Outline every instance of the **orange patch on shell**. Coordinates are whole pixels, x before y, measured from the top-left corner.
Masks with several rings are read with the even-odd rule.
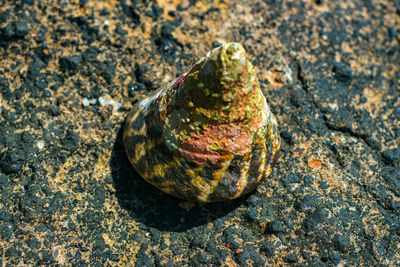
[[[220,158],[220,154],[210,148],[213,146],[218,148],[218,150],[227,151],[239,155],[243,155],[249,151],[251,147],[252,139],[251,133],[243,130],[239,125],[222,124],[220,125],[209,125],[205,130],[203,134],[199,134],[195,132],[191,133],[189,138],[184,141],[179,149],[179,150],[187,160],[191,160],[197,164],[202,165],[206,163],[208,158],[214,165]]]

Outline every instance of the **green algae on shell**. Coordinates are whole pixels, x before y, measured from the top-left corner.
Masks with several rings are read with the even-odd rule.
[[[277,159],[280,143],[276,120],[270,110],[260,88],[253,66],[246,57],[246,53],[242,45],[237,43],[228,43],[211,51],[190,69],[178,78],[152,96],[139,101],[133,108],[126,121],[123,136],[123,140],[128,158],[139,174],[148,182],[167,193],[183,199],[202,202],[222,201],[236,198],[255,189],[270,174]]]

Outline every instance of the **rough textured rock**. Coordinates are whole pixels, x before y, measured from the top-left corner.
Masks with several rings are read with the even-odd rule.
[[[400,265],[400,174],[399,144],[400,140],[400,26],[398,1],[208,1],[103,1],[81,0],[68,2],[2,1],[0,9],[0,232],[0,263],[7,265],[110,265],[129,263],[139,266],[227,265],[232,266],[293,265],[316,266],[347,265],[351,266]],[[144,96],[173,80],[213,47],[232,41],[243,44],[256,71],[262,89],[279,123],[282,140],[281,154],[274,171],[251,195],[234,201],[196,206],[189,210],[181,209],[178,200],[155,189],[140,178],[130,165],[122,145],[122,126],[137,97]]]

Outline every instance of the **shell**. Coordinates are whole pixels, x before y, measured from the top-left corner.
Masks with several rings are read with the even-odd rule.
[[[246,53],[242,45],[237,43],[228,43],[213,50],[177,79],[151,96],[140,101],[135,105],[127,118],[123,134],[123,140],[128,158],[139,174],[147,181],[166,193],[187,200],[202,202],[220,201],[234,199],[255,189],[264,178],[268,177],[277,158],[280,145],[277,123],[261,91],[253,66],[246,57]]]

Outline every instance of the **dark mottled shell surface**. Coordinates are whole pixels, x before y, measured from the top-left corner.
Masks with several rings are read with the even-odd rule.
[[[247,60],[244,48],[239,43],[228,43],[209,52],[206,57],[202,58],[187,72],[152,96],[140,101],[136,104],[126,120],[123,136],[124,145],[130,161],[140,175],[148,182],[167,193],[183,199],[202,202],[221,201],[236,198],[255,189],[264,178],[268,177],[277,158],[280,144],[276,121],[262,93],[252,64]]]

